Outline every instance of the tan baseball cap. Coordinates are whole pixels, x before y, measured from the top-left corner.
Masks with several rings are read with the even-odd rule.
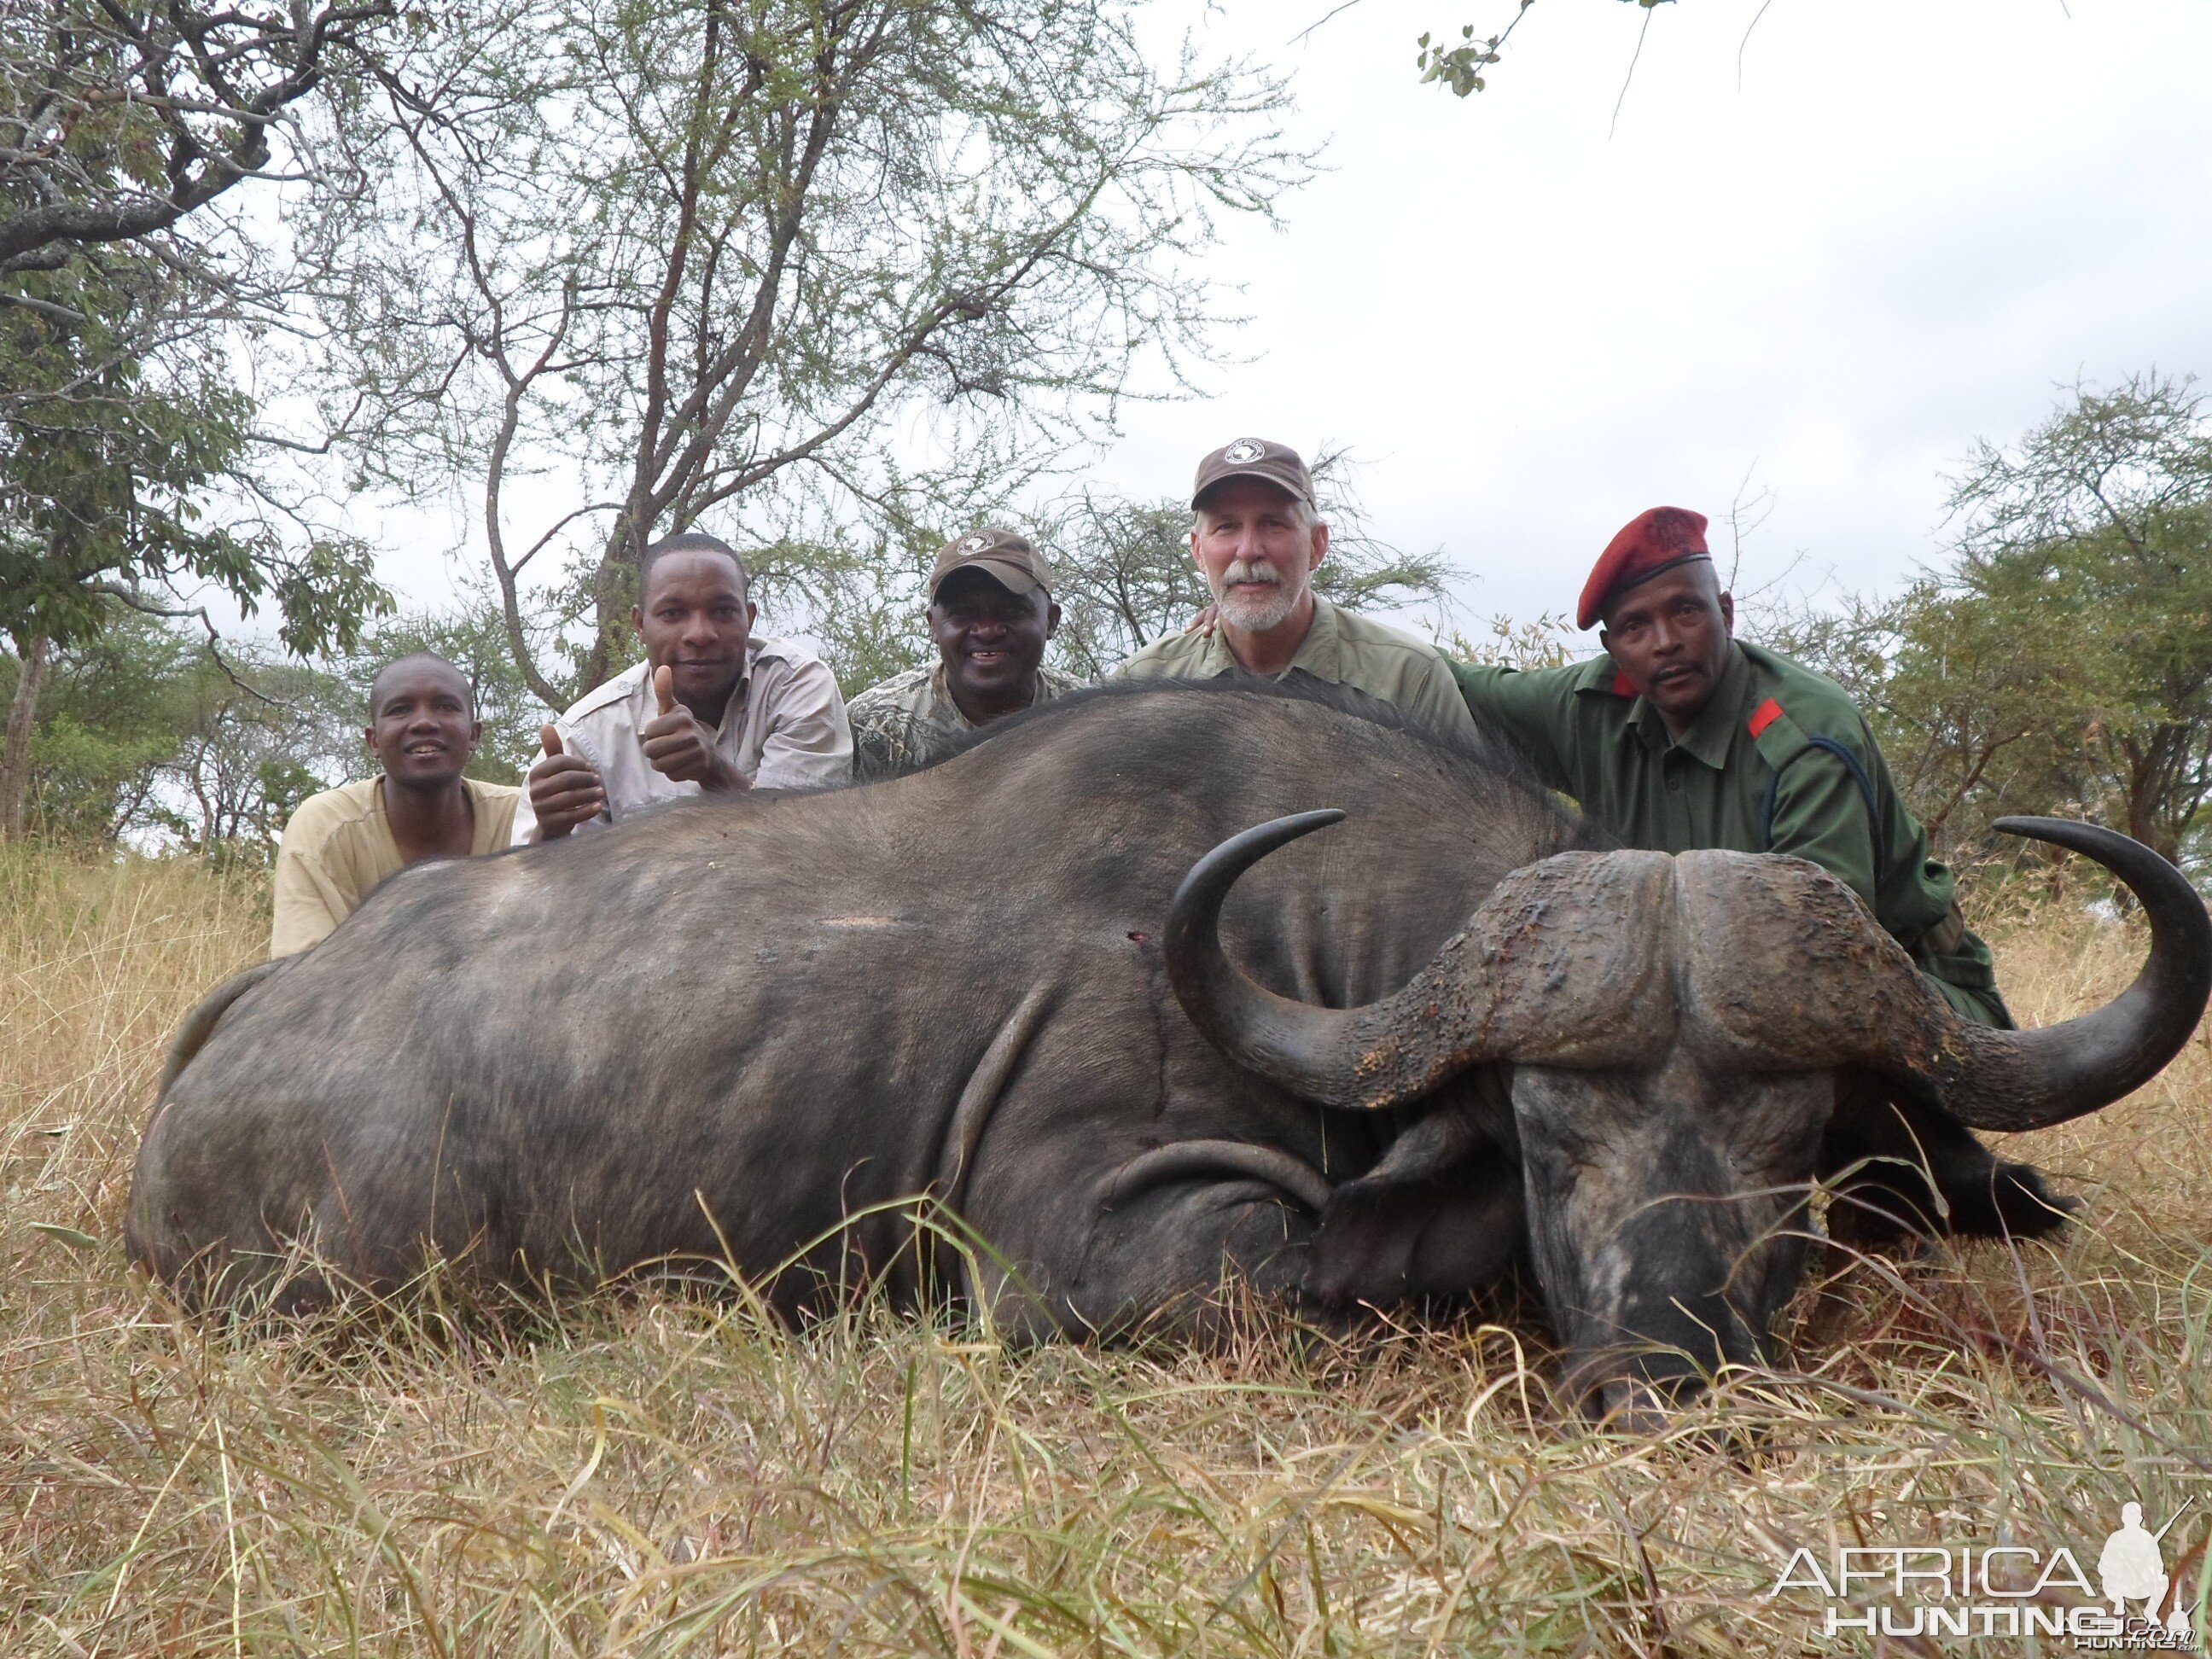
[[[1208,490],[1232,478],[1250,477],[1270,483],[1310,506],[1316,505],[1311,476],[1301,456],[1289,447],[1262,439],[1243,436],[1206,455],[1197,468],[1191,503],[1194,510]]]
[[[1012,592],[1022,595],[1041,586],[1049,592],[1053,580],[1048,564],[1031,543],[1016,532],[987,525],[948,543],[939,555],[929,577],[929,594],[933,600],[940,584],[954,571],[972,568],[984,571]]]

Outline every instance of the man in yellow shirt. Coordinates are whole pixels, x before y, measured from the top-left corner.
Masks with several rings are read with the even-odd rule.
[[[307,949],[331,933],[378,884],[408,864],[437,857],[487,854],[510,844],[519,788],[470,780],[462,775],[483,737],[467,679],[447,659],[426,652],[398,659],[380,671],[372,686],[366,742],[382,766],[380,775],[313,795],[300,805],[286,825],[276,866],[271,956],[280,957]]]

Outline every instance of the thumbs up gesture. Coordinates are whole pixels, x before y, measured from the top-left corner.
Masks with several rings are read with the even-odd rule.
[[[591,763],[581,757],[566,753],[557,727],[546,723],[540,731],[544,756],[529,771],[526,785],[541,841],[567,836],[579,824],[594,818],[607,809],[604,781]]]
[[[672,668],[665,664],[653,669],[653,680],[658,714],[640,729],[640,739],[647,763],[673,781],[695,781],[706,790],[731,790],[748,787],[745,779],[714,745],[714,733],[674,698]]]

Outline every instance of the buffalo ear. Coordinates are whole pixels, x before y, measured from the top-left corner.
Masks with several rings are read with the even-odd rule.
[[[1408,1295],[1416,1299],[1465,1297],[1498,1285],[1522,1256],[1525,1231],[1524,1189],[1516,1167],[1510,1174],[1492,1170],[1466,1190],[1456,1191],[1430,1216],[1419,1235],[1408,1279]]]
[[[1362,1304],[1393,1306],[1407,1295],[1413,1249],[1427,1217],[1417,1212],[1426,1206],[1406,1204],[1400,1188],[1372,1188],[1363,1180],[1338,1187],[1325,1209],[1318,1231],[1308,1249],[1303,1289],[1306,1297],[1327,1309],[1341,1310]],[[1426,1188],[1419,1196],[1431,1198]]]
[[[1522,1182],[1510,1111],[1500,1124],[1487,1103],[1463,1098],[1437,1105],[1397,1139],[1370,1174],[1335,1188],[1308,1253],[1304,1291],[1324,1307],[1390,1306],[1413,1298],[1462,1297],[1495,1283],[1518,1254],[1522,1233]]]

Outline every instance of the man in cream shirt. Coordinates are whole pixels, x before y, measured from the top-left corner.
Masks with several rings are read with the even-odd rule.
[[[655,543],[642,557],[633,623],[647,648],[646,660],[596,688],[541,731],[544,755],[532,768],[513,826],[517,844],[557,838],[586,825],[603,825],[641,806],[700,793],[817,787],[844,781],[851,771],[852,744],[845,704],[829,667],[793,642],[751,632],[758,610],[747,596],[748,575],[735,550],[713,537],[686,532]]]
[[[280,957],[306,949],[331,932],[378,884],[408,864],[433,857],[488,854],[507,846],[520,791],[514,787],[481,782],[462,775],[483,737],[468,681],[452,663],[432,653],[401,657],[381,670],[373,684],[365,740],[382,767],[381,775],[317,794],[304,801],[287,822],[275,870],[271,955]]]

